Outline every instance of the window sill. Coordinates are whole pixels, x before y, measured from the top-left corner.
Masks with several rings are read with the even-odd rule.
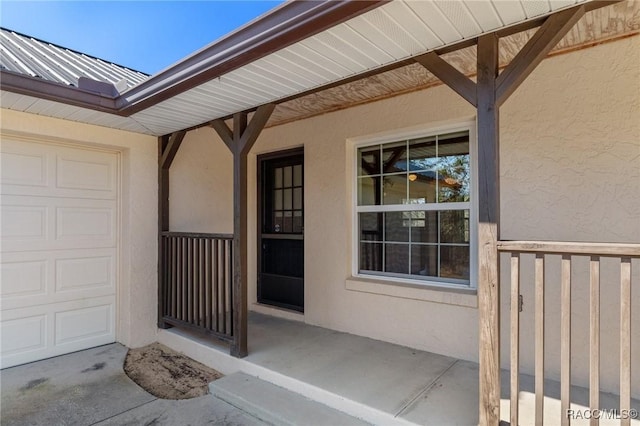
[[[346,280],[346,290],[389,296],[407,299],[426,301],[465,307],[477,308],[477,293],[476,289],[459,288],[444,286],[439,286],[424,284],[414,284],[353,276]]]

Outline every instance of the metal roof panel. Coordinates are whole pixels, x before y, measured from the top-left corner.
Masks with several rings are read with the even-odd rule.
[[[4,28],[0,27],[0,68],[40,78],[61,84],[77,86],[78,77],[84,76],[95,80],[114,84],[126,78],[128,88],[134,86],[146,80],[149,76],[141,72],[106,61],[44,41]]]

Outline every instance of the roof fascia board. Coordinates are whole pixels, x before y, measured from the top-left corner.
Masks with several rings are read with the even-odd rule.
[[[384,4],[390,0],[351,1],[347,0],[327,0],[325,1],[291,1],[245,27],[214,43],[182,61],[127,91],[118,100],[118,107],[130,115],[240,67],[350,19]]]
[[[19,94],[80,107],[113,114],[118,114],[118,110],[116,107],[116,97],[100,94],[64,84],[13,72],[6,70],[0,70],[0,89]]]

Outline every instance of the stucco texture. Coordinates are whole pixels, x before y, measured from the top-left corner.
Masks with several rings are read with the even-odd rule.
[[[120,263],[118,268],[116,338],[120,342],[129,347],[143,346],[156,340],[157,324],[157,141],[155,137],[9,110],[1,109],[1,129],[3,133],[24,135],[43,143],[59,143],[83,146],[98,146],[121,152],[121,180],[119,237]]]
[[[220,139],[212,128],[204,127],[188,133],[185,137],[170,169],[170,230],[179,232],[233,233],[233,187],[232,183],[233,171],[232,154]]]
[[[640,37],[637,36],[546,59],[501,108],[501,237],[505,239],[536,239],[562,241],[640,242]],[[266,129],[249,154],[249,288],[250,306],[256,302],[256,157],[260,154],[304,145],[305,159],[305,322],[469,360],[478,360],[478,315],[473,303],[457,304],[432,302],[410,297],[398,297],[346,289],[352,273],[352,157],[354,150],[347,140],[417,126],[437,126],[444,122],[462,122],[474,118],[475,110],[445,85]],[[231,158],[224,146],[210,129],[200,129],[198,134],[188,135],[172,167],[172,185],[188,188],[189,195],[172,192],[172,216],[174,230],[230,232],[232,228],[231,179]],[[603,343],[602,382],[605,389],[615,390],[617,377],[618,284],[615,278],[603,280]],[[574,287],[574,378],[579,385],[587,383],[588,354],[587,283],[577,271]],[[558,374],[559,345],[558,286],[552,258],[548,270],[547,368],[552,377]],[[523,280],[524,298],[522,356],[524,372],[531,372],[533,296],[530,282]],[[503,264],[503,325],[508,324],[508,271]],[[633,327],[633,366],[640,366],[640,327]],[[640,292],[633,292],[634,324],[640,323]],[[503,366],[507,366],[508,334],[503,334]],[[640,380],[634,380],[634,395],[640,395]],[[634,261],[634,279],[638,282],[638,264]],[[603,265],[603,274],[608,274],[609,265]]]

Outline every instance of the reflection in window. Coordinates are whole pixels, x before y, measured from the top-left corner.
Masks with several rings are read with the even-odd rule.
[[[357,204],[359,228],[359,273],[386,275],[469,284],[470,256],[470,236],[471,181],[469,131],[463,131],[358,148]]]

